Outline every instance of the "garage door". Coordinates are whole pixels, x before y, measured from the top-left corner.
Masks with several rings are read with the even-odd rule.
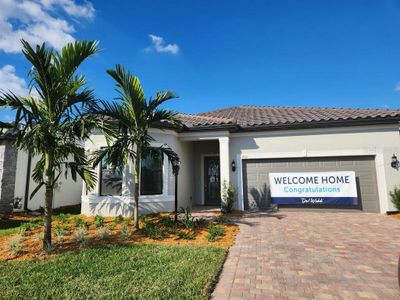
[[[360,157],[337,157],[315,158],[275,159],[253,159],[243,160],[243,169],[244,205],[246,210],[263,210],[270,206],[269,185],[268,174],[271,172],[318,172],[341,171],[354,171],[356,176],[359,204],[358,206],[329,206],[336,208],[351,208],[359,209],[370,212],[379,212],[379,203],[374,156],[364,156]],[[301,205],[301,207],[316,207],[316,205],[308,204],[310,205]]]

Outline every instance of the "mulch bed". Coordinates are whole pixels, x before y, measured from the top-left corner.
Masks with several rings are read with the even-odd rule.
[[[129,224],[126,220],[120,224],[114,224],[114,217],[106,217],[103,227],[109,227],[109,237],[105,239],[99,239],[98,228],[94,224],[94,217],[87,217],[80,215],[89,225],[86,236],[88,243],[83,247],[75,238],[74,233],[80,229],[74,226],[71,218],[68,219],[67,224],[68,228],[63,241],[58,241],[54,233],[54,227],[61,221],[53,221],[53,244],[56,248],[50,254],[46,253],[42,250],[42,241],[38,238],[43,232],[43,227],[26,230],[22,243],[22,250],[18,255],[14,255],[10,250],[8,245],[8,241],[17,235],[10,235],[0,238],[0,260],[19,260],[42,259],[47,258],[62,253],[72,251],[78,251],[84,247],[92,247],[115,243],[126,244],[138,243],[143,244],[176,245],[200,245],[221,247],[227,249],[231,247],[239,230],[237,225],[230,223],[218,223],[207,221],[193,229],[186,229],[180,222],[178,226],[180,232],[192,234],[193,240],[180,239],[176,233],[172,234],[167,234],[158,240],[144,235],[141,230],[137,231],[133,231],[133,221],[129,219]],[[224,227],[224,234],[213,242],[207,241],[208,229],[208,225],[212,223]],[[11,219],[28,221],[39,218],[36,216],[31,216],[24,214],[17,214],[9,217]],[[127,223],[133,235],[128,239],[121,238],[120,229]],[[153,222],[158,222],[161,217],[160,213],[147,218]],[[240,217],[241,213],[232,213],[231,217]],[[143,227],[142,221],[139,228]],[[163,214],[164,216],[170,214]]]

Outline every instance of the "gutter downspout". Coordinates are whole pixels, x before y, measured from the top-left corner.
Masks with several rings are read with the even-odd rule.
[[[23,209],[24,211],[28,211],[29,190],[30,186],[31,168],[31,161],[32,159],[30,151],[28,154],[27,168],[25,186],[24,202]]]

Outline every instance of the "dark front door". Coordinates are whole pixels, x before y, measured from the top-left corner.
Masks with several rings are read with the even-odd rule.
[[[218,156],[213,156],[211,157],[204,157],[204,185],[205,205],[220,205],[221,201],[220,194],[220,162]]]

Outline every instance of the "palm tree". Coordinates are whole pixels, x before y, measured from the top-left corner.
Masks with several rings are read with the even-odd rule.
[[[94,156],[94,166],[104,159],[115,168],[121,168],[133,160],[134,164],[134,225],[135,229],[139,229],[138,217],[139,215],[139,182],[142,159],[148,155],[153,156],[162,154],[167,156],[170,161],[179,161],[177,154],[172,149],[165,145],[158,148],[151,147],[151,143],[154,139],[149,135],[148,130],[151,126],[159,125],[165,123],[170,126],[177,127],[181,126],[181,122],[178,118],[176,112],[160,107],[164,102],[178,97],[170,91],[162,92],[157,92],[154,97],[146,100],[143,89],[138,78],[124,69],[121,65],[117,65],[115,70],[107,70],[107,72],[116,82],[116,86],[119,96],[116,98],[117,102],[110,103],[106,101],[101,101],[102,108],[98,109],[96,113],[105,116],[108,121],[103,128],[109,147],[97,151]]]
[[[40,158],[33,169],[32,176],[38,185],[31,194],[31,198],[43,185],[45,189],[44,222],[44,234],[43,249],[51,249],[51,233],[52,207],[54,186],[63,172],[66,177],[69,172],[74,181],[79,176],[84,180],[89,188],[93,188],[97,177],[88,164],[82,141],[89,136],[91,130],[95,127],[97,122],[93,116],[88,113],[90,108],[94,107],[97,101],[92,90],[85,87],[86,81],[84,76],[75,74],[78,68],[84,60],[98,52],[98,41],[78,41],[68,44],[59,52],[47,47],[44,43],[33,49],[29,43],[22,40],[24,57],[33,65],[28,75],[31,79],[30,88],[38,96],[18,96],[11,92],[0,91],[0,106],[11,109],[15,111],[15,120],[8,124],[4,123],[0,124],[4,128],[13,133],[16,147]]]

